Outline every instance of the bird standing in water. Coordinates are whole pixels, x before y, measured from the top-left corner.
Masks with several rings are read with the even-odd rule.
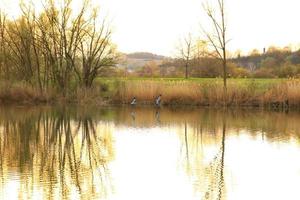
[[[136,97],[133,97],[133,98],[130,104],[132,105],[136,105],[137,103]]]
[[[160,95],[156,98],[155,103],[156,106],[160,106],[161,102],[161,94],[158,94]]]

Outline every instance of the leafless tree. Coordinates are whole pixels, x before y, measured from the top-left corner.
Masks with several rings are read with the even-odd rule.
[[[112,32],[109,26],[105,20],[97,24],[98,14],[97,9],[95,9],[92,16],[91,21],[87,29],[82,37],[80,42],[80,46],[79,50],[81,55],[81,66],[76,66],[75,71],[79,79],[81,84],[85,87],[91,87],[94,80],[97,76],[99,72],[99,70],[105,67],[110,67],[115,65],[116,63],[117,56],[114,45],[112,44],[111,39]]]
[[[185,69],[185,78],[188,79],[189,75],[188,69],[191,61],[193,57],[193,53],[194,48],[193,39],[191,34],[188,34],[181,42],[179,49],[180,55],[180,59],[182,59],[184,63]]]
[[[99,74],[99,70],[107,67],[114,66],[117,56],[116,49],[111,40],[112,31],[106,20],[101,20],[98,9],[93,10],[91,0],[84,0],[78,12],[74,12],[73,7],[75,1],[69,0],[62,0],[58,1],[50,0],[42,0],[43,8],[39,14],[36,14],[34,5],[32,1],[20,1],[21,15],[16,19],[6,20],[5,16],[0,10],[0,69],[2,74],[4,68],[9,69],[16,80],[25,81],[34,87],[38,85],[41,95],[50,87],[58,89],[64,95],[79,85],[87,87],[91,87],[93,81]]]
[[[7,37],[5,37],[6,43],[10,52],[10,54],[8,57],[13,65],[14,63],[14,68],[16,69],[18,78],[27,82],[33,85],[33,81],[34,71],[32,63],[32,58],[31,54],[32,52],[31,37],[29,33],[29,31],[25,18],[21,18],[13,21],[9,21],[7,25],[5,27],[5,32],[7,33]]]
[[[8,69],[6,65],[6,59],[5,36],[5,28],[6,20],[6,16],[0,9],[0,76],[6,77],[6,79],[9,75],[6,69]]]
[[[224,86],[225,100],[226,102],[227,84],[227,60],[226,49],[228,41],[227,36],[227,25],[225,15],[225,7],[224,0],[217,0],[218,5],[216,9],[212,7],[209,3],[203,4],[203,8],[207,15],[213,28],[211,32],[206,29],[202,27],[202,31],[203,31],[208,41],[213,48],[215,52],[215,55],[217,58],[222,60],[223,70],[223,78]]]
[[[78,54],[78,50],[82,36],[89,21],[84,19],[84,14],[86,13],[88,1],[84,1],[84,2],[78,14],[77,13],[73,19],[72,15],[73,15],[71,7],[72,0],[63,0],[63,6],[59,9],[57,9],[55,3],[51,0],[46,1],[44,17],[41,17],[37,23],[41,31],[41,36],[44,53],[43,53],[46,57],[47,62],[49,63],[51,67],[52,77],[53,81],[58,84],[59,88],[65,93],[69,85],[71,77],[75,67],[75,61]]]
[[[29,51],[30,55],[29,55],[32,60],[32,61],[31,65],[34,66],[33,72],[33,76],[35,76],[37,80],[39,89],[41,94],[43,93],[42,77],[41,66],[41,58],[40,56],[41,48],[38,47],[41,46],[39,39],[39,32],[38,28],[35,23],[36,19],[35,11],[33,6],[28,6],[24,4],[21,4],[21,9],[24,22],[26,25],[27,30],[29,38],[32,51],[32,53],[30,52]]]

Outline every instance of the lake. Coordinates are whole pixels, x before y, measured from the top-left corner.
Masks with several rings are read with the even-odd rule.
[[[185,108],[117,107],[100,108],[94,107],[81,108],[71,107],[0,107],[0,199],[101,199],[108,200],[123,199],[138,200],[153,199],[171,200],[218,199],[237,200],[300,199],[300,112],[281,112],[250,109]]]

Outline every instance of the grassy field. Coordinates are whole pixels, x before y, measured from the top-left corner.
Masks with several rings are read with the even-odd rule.
[[[135,83],[134,82],[138,83],[151,81],[152,82],[159,82],[164,84],[167,83],[178,83],[178,82],[203,84],[204,85],[210,85],[214,84],[221,85],[223,84],[223,79],[221,78],[191,78],[187,79],[181,78],[99,78],[95,81],[96,85],[106,85],[110,87],[114,87],[116,85],[115,84],[127,82]],[[234,84],[242,86],[246,86],[250,84],[254,84],[260,89],[265,90],[263,89],[268,89],[273,86],[277,84],[279,84],[288,81],[288,79],[264,79],[234,78],[230,78],[232,79],[228,79],[228,85]]]
[[[204,89],[206,88],[208,89],[214,87],[219,87],[221,90],[223,87],[223,78],[191,78],[187,79],[179,78],[99,78],[95,81],[95,85],[100,87],[100,90],[102,90],[102,95],[105,97],[110,97],[119,91],[116,90],[120,89],[120,86],[129,85],[137,87],[147,86],[150,87],[149,84],[153,86],[159,87],[172,86],[183,86],[190,87],[197,85]],[[230,88],[234,87],[243,88],[255,87],[254,88],[256,92],[265,92],[278,85],[286,83],[289,79],[245,79],[241,78],[239,79],[228,79],[228,87]],[[146,93],[150,91],[143,91],[141,87],[141,91],[137,91],[135,92]],[[138,96],[142,94],[132,94],[135,96]],[[187,88],[189,90],[193,88]]]
[[[210,83],[215,82],[220,83],[224,82],[222,78],[187,78],[189,79],[181,78],[143,78],[135,77],[133,78],[99,78],[95,81],[98,82],[103,82],[122,81],[155,81],[172,82],[176,82],[180,81],[189,82],[206,83]],[[231,78],[227,79],[229,83],[232,82],[241,84],[248,83],[254,81],[261,84],[269,84],[280,83],[280,82],[288,80],[289,79],[284,79],[258,78]]]

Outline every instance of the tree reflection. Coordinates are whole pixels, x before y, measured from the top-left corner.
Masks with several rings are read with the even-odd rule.
[[[5,184],[13,172],[19,179],[20,188],[18,192],[20,197],[24,198],[37,195],[37,197],[55,199],[60,198],[67,199],[74,195],[84,199],[94,198],[104,196],[111,188],[109,173],[107,163],[112,160],[114,155],[113,151],[111,131],[106,123],[94,121],[92,117],[86,112],[76,113],[75,117],[70,110],[64,108],[54,111],[44,111],[38,110],[31,113],[24,113],[24,117],[12,118],[7,118],[0,121],[0,145],[1,193],[5,191]]]
[[[112,134],[114,126],[117,130],[135,127],[140,132],[146,132],[151,128],[159,133],[160,129],[167,132],[164,136],[172,137],[174,132],[178,132],[181,147],[180,151],[179,162],[192,182],[196,195],[206,199],[226,199],[227,193],[231,192],[231,177],[227,175],[231,163],[229,142],[238,142],[246,136],[249,141],[264,141],[264,143],[286,143],[290,141],[299,146],[300,142],[299,131],[300,133],[299,113],[286,113],[263,112],[259,110],[254,110],[247,112],[226,110],[222,111],[215,109],[204,109],[186,110],[177,108],[171,109],[162,108],[158,109],[137,107],[131,108],[123,108],[101,109],[90,110],[65,108],[55,109],[28,109],[24,108],[16,112],[16,109],[0,109],[0,197],[8,192],[11,182],[16,189],[20,199],[25,199],[32,196],[51,199],[71,199],[76,198],[89,199],[105,197],[113,189],[108,164],[114,157],[114,148],[112,140]],[[175,144],[171,139],[172,148],[178,147],[177,138]],[[125,145],[121,148],[130,148],[130,145]]]
[[[208,128],[212,131],[206,130],[204,135],[203,132],[203,126],[207,126],[206,122],[200,121],[197,125],[189,124],[185,121],[184,124],[184,129],[182,139],[183,144],[185,150],[182,155],[184,155],[185,161],[186,162],[182,162],[185,168],[188,175],[192,178],[195,192],[200,192],[200,196],[201,196],[205,199],[213,200],[218,199],[216,200],[226,199],[225,190],[224,167],[225,158],[226,136],[226,118],[225,113],[220,127],[217,123],[215,127]]]

